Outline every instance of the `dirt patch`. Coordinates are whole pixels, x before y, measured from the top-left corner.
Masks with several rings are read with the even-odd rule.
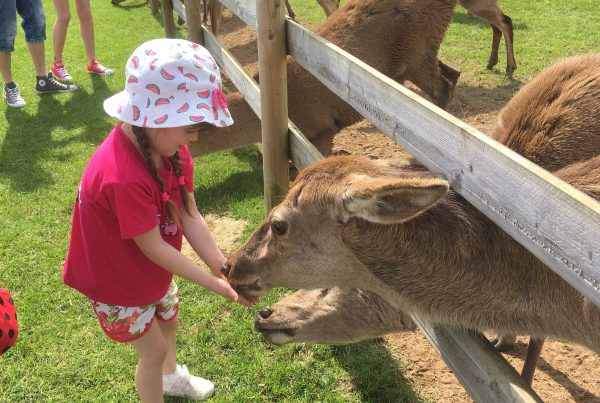
[[[584,347],[547,339],[533,380],[533,388],[544,401],[556,403],[571,402],[600,402],[600,356]],[[394,356],[404,363],[406,371],[405,376],[423,396],[439,402],[469,402],[473,401],[421,332],[400,333],[387,336],[388,347]],[[526,355],[528,338],[519,337],[517,345],[503,356],[520,372]]]
[[[247,222],[243,220],[237,220],[226,215],[222,216],[218,216],[210,214],[203,215],[203,216],[208,225],[217,244],[220,249],[226,256],[234,250],[236,243],[240,238],[247,224]],[[203,261],[199,258],[187,241],[184,238],[182,248],[182,253],[195,262],[205,268],[207,268]]]
[[[533,383],[534,388],[543,400],[550,402],[600,402],[600,356],[583,347],[550,340],[545,343]],[[420,332],[393,334],[386,338],[390,351],[406,365],[406,377],[424,397],[437,401],[464,402],[472,401],[452,373]],[[507,88],[487,88],[483,86],[471,86],[460,81],[447,111],[487,134],[495,123],[500,109],[511,98],[514,90]],[[343,149],[353,154],[361,154],[379,158],[406,158],[406,152],[365,120],[346,128],[336,135],[333,144],[333,149]],[[225,44],[250,74],[256,73],[258,69],[255,33],[242,22],[226,11],[220,40]],[[219,245],[225,250],[236,242],[243,230],[243,224],[233,224],[228,217],[209,217],[216,231],[224,231],[215,234]],[[520,372],[527,349],[527,338],[519,338],[517,346],[503,356]],[[229,89],[234,88],[229,82]]]

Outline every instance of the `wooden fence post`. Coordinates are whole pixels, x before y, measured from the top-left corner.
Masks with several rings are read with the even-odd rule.
[[[184,0],[185,11],[186,17],[186,23],[188,34],[188,40],[196,43],[203,44],[201,25],[201,20],[200,9],[199,4],[200,0]]]
[[[172,0],[161,0],[164,26],[165,32],[165,36],[168,38],[176,38],[176,29],[173,17],[173,9]]]
[[[257,35],[260,81],[261,116],[261,127],[263,150],[263,165],[265,205],[267,212],[280,202],[287,191],[289,184],[289,165],[288,138],[287,133],[288,121],[287,81],[285,14],[285,7],[284,0],[258,0],[257,5]]]
[[[149,3],[152,15],[153,15],[157,14],[159,6],[159,0],[149,0]]]

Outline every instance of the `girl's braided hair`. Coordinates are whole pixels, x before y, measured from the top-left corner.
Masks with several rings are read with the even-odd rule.
[[[164,182],[158,173],[154,162],[151,157],[150,146],[150,142],[145,130],[141,127],[132,125],[132,130],[147,162],[150,173],[157,184],[161,193],[165,192]],[[177,207],[173,201],[170,198],[166,203],[169,218],[174,222],[181,223],[181,215]],[[191,208],[191,203],[185,185],[180,184],[179,188],[184,209],[191,216],[193,215]],[[183,175],[181,164],[182,164],[178,151],[172,156],[170,157],[170,161],[177,177],[178,178]]]

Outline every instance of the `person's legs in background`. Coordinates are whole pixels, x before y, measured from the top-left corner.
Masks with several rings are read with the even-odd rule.
[[[44,42],[46,39],[46,21],[44,11],[40,0],[16,0],[16,7],[18,12],[22,19],[21,25],[25,33],[25,37],[33,62],[36,73],[36,92],[40,94],[60,92],[70,92],[76,90],[76,86],[63,84],[55,80],[52,74],[47,72],[45,65],[45,53]]]
[[[16,34],[16,0],[4,0],[2,7],[0,7],[0,73],[4,81],[3,92],[3,97],[9,107],[18,108],[25,106],[26,103],[20,94],[19,89],[13,79],[12,74],[12,65],[11,54],[14,49],[14,42]]]
[[[51,69],[54,75],[61,80],[66,81],[71,81],[72,77],[68,72],[63,61],[63,53],[68,27],[71,17],[69,0],[53,0],[56,11],[56,19],[53,30],[53,39],[54,61]],[[113,71],[105,67],[97,61],[95,53],[95,47],[94,26],[90,0],[75,0],[75,7],[79,22],[81,37],[83,42],[87,60],[86,70],[92,73],[107,75],[111,75]]]
[[[94,25],[93,20],[90,0],[75,0],[76,10],[79,20],[81,36],[83,41],[87,59],[87,71],[92,73],[106,75],[111,75],[114,70],[107,68],[97,61],[95,51]]]
[[[56,12],[56,19],[53,28],[53,36],[52,40],[53,48],[53,62],[51,70],[55,77],[63,81],[72,81],[72,77],[64,66],[63,59],[63,53],[66,40],[67,31],[71,17],[69,4],[69,0],[53,0],[54,5]]]

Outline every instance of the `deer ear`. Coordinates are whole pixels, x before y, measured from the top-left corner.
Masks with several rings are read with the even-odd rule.
[[[434,178],[430,179],[384,178],[380,179],[374,178],[357,181],[348,188],[343,198],[343,206],[347,217],[359,217],[374,223],[388,224],[402,222],[412,219],[436,204],[442,198],[447,194],[449,186],[446,180]]]

